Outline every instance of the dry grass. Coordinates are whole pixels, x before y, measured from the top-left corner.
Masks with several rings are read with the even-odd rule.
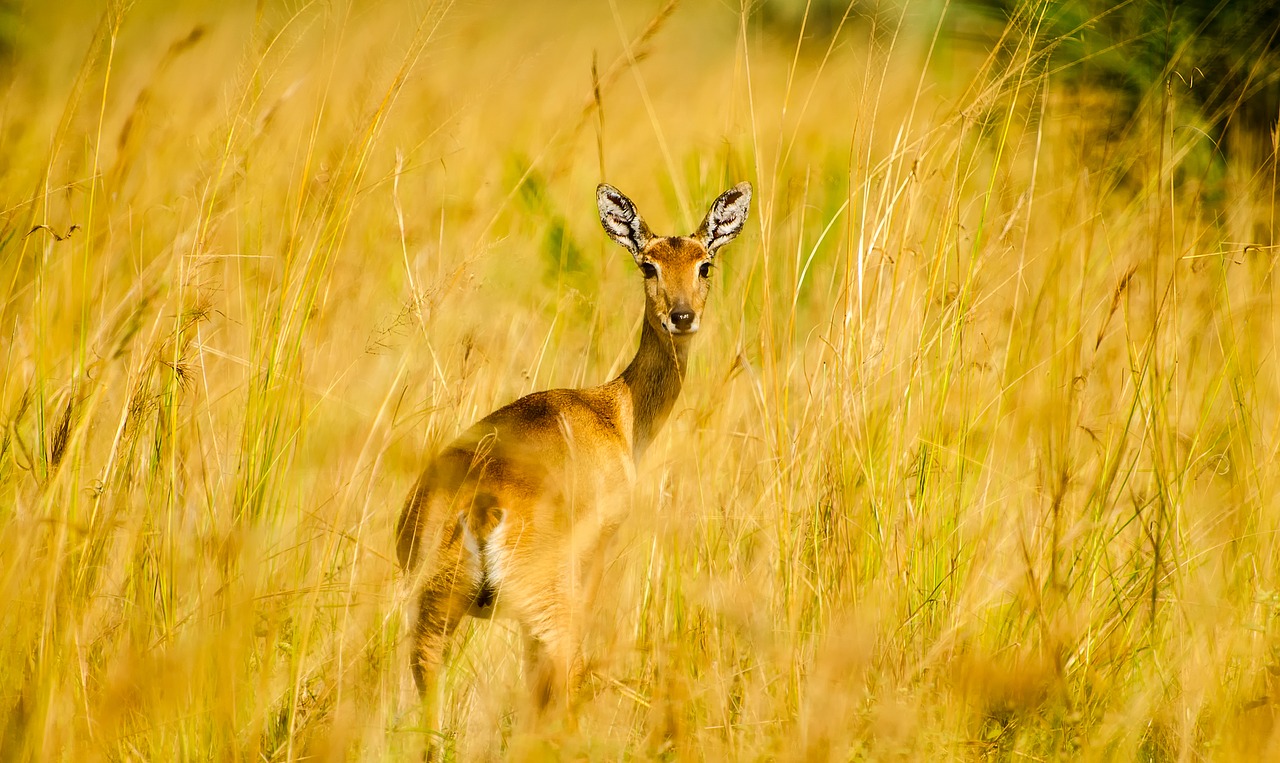
[[[1206,166],[1204,136],[1180,121],[1183,79],[1147,100],[1133,129],[1121,132],[1108,99],[1048,65],[1034,7],[989,50],[934,33],[975,27],[963,9],[910,4],[853,13],[839,29],[793,29],[718,3],[406,3],[221,4],[29,2],[0,121],[0,358],[0,759],[251,760],[406,757],[423,736],[400,701],[402,628],[390,528],[417,471],[439,444],[497,405],[537,388],[594,384],[618,372],[635,347],[641,299],[634,267],[598,230],[592,197],[602,174],[633,197],[659,231],[692,230],[702,206],[736,179],[757,184],[753,222],[721,263],[684,398],[645,466],[590,635],[595,677],[579,733],[553,740],[563,756],[700,759],[1231,759],[1280,754],[1280,529],[1273,145]],[[448,673],[450,755],[485,759],[507,750],[522,694],[516,635],[500,621],[467,627]]]

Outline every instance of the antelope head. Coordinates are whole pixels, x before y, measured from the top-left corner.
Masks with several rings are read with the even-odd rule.
[[[744,226],[749,211],[752,189],[749,183],[741,182],[719,196],[713,203],[701,225],[691,236],[654,236],[630,199],[609,184],[600,184],[596,192],[602,227],[612,239],[629,251],[644,276],[647,322],[661,334],[682,340],[697,332],[708,293],[710,276],[718,250],[737,236]]]

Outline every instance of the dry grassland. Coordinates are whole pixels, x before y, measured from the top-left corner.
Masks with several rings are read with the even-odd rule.
[[[403,700],[403,611],[391,527],[416,474],[438,446],[496,406],[539,388],[596,384],[619,372],[636,347],[642,299],[634,264],[598,230],[593,189],[602,178],[626,191],[660,232],[692,231],[707,202],[741,178],[757,187],[748,231],[721,258],[682,401],[645,464],[590,627],[591,691],[576,734],[548,732],[547,757],[724,760],[1228,760],[1280,755],[1280,500],[1274,144],[1240,138],[1228,158],[1211,150],[1186,104],[1186,77],[1148,95],[1128,128],[1112,95],[1082,85],[1051,59],[1033,7],[1004,30],[956,5],[888,2],[806,27],[731,3],[131,2],[68,0],[25,7],[0,113],[0,758],[72,760],[395,760],[409,757],[425,736]],[[510,750],[522,705],[518,633],[499,620],[464,627],[447,676],[447,755],[488,760]]]

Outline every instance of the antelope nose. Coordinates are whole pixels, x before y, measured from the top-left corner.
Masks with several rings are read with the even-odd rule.
[[[694,312],[687,310],[678,309],[671,312],[670,319],[673,326],[680,331],[687,331],[692,327],[694,319]]]

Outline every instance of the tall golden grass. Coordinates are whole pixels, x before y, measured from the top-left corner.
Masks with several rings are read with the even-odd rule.
[[[633,264],[597,230],[592,191],[602,178],[628,192],[660,232],[690,231],[714,194],[741,178],[757,185],[752,223],[721,264],[681,403],[646,462],[589,631],[592,675],[578,730],[552,740],[555,757],[740,760],[959,759],[1201,760],[1280,755],[1280,543],[1274,141],[1215,154],[1183,105],[1192,80],[1171,75],[1127,129],[1114,101],[1053,60],[1034,5],[1004,29],[946,4],[864,5],[818,29],[802,11],[773,22],[737,3],[243,3],[66,0],[25,6],[0,118],[0,425],[0,759],[255,760],[407,758],[427,735],[404,700],[403,611],[390,528],[417,472],[438,446],[491,409],[533,389],[601,383],[622,369],[637,340],[642,296]],[[522,694],[517,633],[502,621],[465,626],[447,674],[446,753],[461,760],[499,756],[509,749]]]

